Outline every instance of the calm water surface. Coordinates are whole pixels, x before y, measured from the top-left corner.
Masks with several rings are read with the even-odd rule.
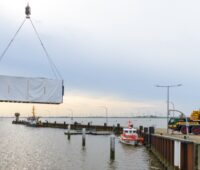
[[[116,150],[115,161],[110,161],[109,157],[110,141],[110,136],[94,136],[86,135],[86,148],[81,147],[82,141],[82,136],[79,135],[75,136],[71,136],[70,140],[67,139],[63,129],[41,128],[33,128],[20,125],[15,125],[11,124],[12,119],[4,118],[0,118],[0,166],[0,170],[67,170],[65,169],[74,170],[139,170],[158,169],[162,169],[158,161],[142,146],[137,147],[127,146],[119,143],[117,137],[115,141]]]

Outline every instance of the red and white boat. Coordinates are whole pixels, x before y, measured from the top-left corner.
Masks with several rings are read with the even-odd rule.
[[[133,128],[133,124],[129,121],[128,126],[127,128],[123,128],[123,133],[120,135],[119,140],[122,143],[129,145],[137,145],[143,143],[143,138],[138,137],[137,130],[136,128]]]

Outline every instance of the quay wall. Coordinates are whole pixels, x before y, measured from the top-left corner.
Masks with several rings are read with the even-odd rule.
[[[200,143],[194,140],[191,139],[193,138],[189,136],[179,135],[178,137],[171,134],[155,134],[153,130],[150,129],[154,127],[150,127],[149,129],[148,127],[148,132],[143,131],[141,134],[144,138],[144,143],[145,145],[149,150],[151,152],[159,159],[163,166],[163,169],[170,170],[200,170]],[[200,135],[195,137],[200,139]]]

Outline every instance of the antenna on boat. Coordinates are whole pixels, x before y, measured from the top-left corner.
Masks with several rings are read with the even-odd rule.
[[[131,120],[129,120],[128,123],[128,128],[133,128],[133,124]]]
[[[34,118],[35,116],[35,107],[33,105],[32,110],[32,114]]]

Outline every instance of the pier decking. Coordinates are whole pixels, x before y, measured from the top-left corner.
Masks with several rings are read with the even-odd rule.
[[[91,125],[89,122],[87,125],[83,124],[80,124],[76,122],[74,124],[70,124],[71,131],[72,130],[82,130],[84,127],[89,133],[94,135],[107,134],[112,132],[116,134],[120,134],[122,131],[123,130],[119,123],[117,126],[107,126],[106,122],[104,125]],[[57,123],[56,121],[54,122],[40,122],[35,125],[35,127],[44,128],[54,128],[67,129],[69,124],[65,123],[67,122],[61,123]],[[27,122],[25,121],[12,121],[13,124],[16,124],[27,125]]]
[[[90,131],[86,131],[85,134],[94,135],[111,135],[112,132],[108,131],[96,131],[90,130],[92,131],[88,130]],[[82,135],[82,131],[78,130],[72,130],[71,132],[70,130],[70,135]],[[67,131],[65,132],[63,133],[67,135],[68,135],[68,131]]]

